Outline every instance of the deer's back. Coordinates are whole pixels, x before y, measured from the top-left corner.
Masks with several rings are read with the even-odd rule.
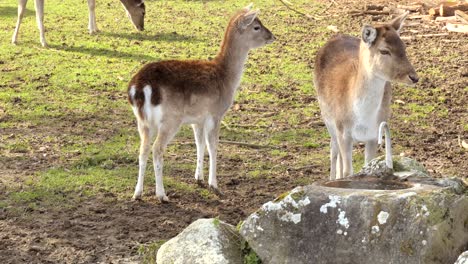
[[[331,96],[335,98],[347,92],[357,72],[357,68],[360,40],[357,38],[344,35],[338,35],[326,43],[318,52],[315,63],[315,80],[319,96],[324,97]]]
[[[161,89],[165,89],[164,93],[170,96],[183,97],[190,98],[192,94],[199,95],[217,93],[222,84],[223,76],[223,72],[221,66],[211,61],[198,60],[188,61],[169,60],[165,61],[150,63],[141,68],[139,72],[132,78],[128,87],[129,92],[132,86],[136,89],[135,98],[143,97],[143,88],[148,85],[152,88],[151,104],[156,105],[160,104],[162,99],[162,93]],[[131,103],[131,98],[129,98]]]

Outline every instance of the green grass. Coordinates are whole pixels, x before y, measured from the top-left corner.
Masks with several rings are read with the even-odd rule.
[[[46,163],[28,172],[23,187],[11,183],[6,195],[0,194],[0,205],[15,203],[40,206],[56,204],[98,194],[103,191],[112,192],[122,199],[128,199],[132,193],[138,169],[137,157],[139,140],[133,115],[126,100],[126,85],[134,73],[146,62],[169,59],[196,59],[213,57],[217,53],[228,17],[250,1],[173,1],[167,2],[149,1],[144,32],[135,32],[117,0],[103,0],[97,4],[99,34],[91,35],[87,34],[87,8],[84,2],[64,1],[46,1],[46,37],[50,48],[41,48],[31,0],[28,4],[16,47],[10,44],[16,18],[16,3],[0,1],[0,161],[4,163],[18,162],[25,166],[29,161],[39,157]],[[271,146],[271,149],[253,150],[235,146],[222,146],[219,154],[220,160],[219,174],[233,173],[261,181],[274,175],[283,175],[287,169],[316,164],[322,166],[323,175],[328,175],[328,134],[324,126],[310,126],[309,122],[321,120],[312,80],[312,64],[316,51],[333,33],[327,30],[325,24],[339,23],[330,17],[326,23],[308,20],[282,6],[279,1],[269,0],[257,3],[262,21],[279,39],[273,44],[251,52],[235,102],[241,106],[241,110],[230,110],[226,116],[221,134],[221,139]],[[213,194],[192,184],[195,167],[195,146],[181,143],[193,142],[191,129],[185,126],[176,137],[176,143],[170,145],[165,156],[165,186],[178,191],[196,193],[210,200]],[[446,99],[440,90],[434,89],[435,100],[422,105],[415,103],[428,97],[428,90],[404,87],[398,95],[410,100],[404,105],[393,105],[394,111],[407,113],[396,117],[397,122],[419,122],[423,124],[435,113],[440,117],[448,116],[448,110],[436,104]],[[296,7],[309,14],[319,14],[324,7],[318,3],[303,0],[294,2]],[[443,78],[443,71],[434,65],[421,72],[422,78]],[[144,190],[153,190],[155,185],[150,161]],[[355,171],[362,166],[362,153],[356,153],[354,159]],[[222,160],[236,163],[235,172],[222,166]],[[300,176],[297,183],[307,183],[307,176]],[[430,54],[439,55],[441,50],[433,49]],[[468,126],[465,121],[462,127],[465,132]]]
[[[45,3],[46,38],[50,48],[42,48],[39,43],[32,2],[28,3],[17,46],[9,44],[16,20],[16,3],[0,3],[1,17],[0,74],[0,124],[2,141],[0,149],[7,154],[0,157],[7,162],[13,160],[27,160],[34,156],[55,154],[56,158],[50,166],[41,166],[28,177],[21,189],[11,186],[7,197],[1,197],[2,204],[17,203],[32,206],[51,206],[55,204],[73,203],[73,198],[93,196],[103,192],[112,192],[122,199],[130,198],[135,183],[138,165],[137,160],[139,142],[134,119],[125,97],[126,85],[134,73],[146,62],[167,59],[193,59],[213,57],[217,53],[229,15],[249,2],[233,2],[228,5],[221,1],[199,2],[187,1],[163,2],[149,1],[145,32],[135,32],[118,2],[110,0],[101,1],[97,6],[99,34],[87,34],[87,9],[85,4],[70,4],[71,0]],[[302,102],[298,99],[315,95],[311,79],[312,71],[308,64],[294,55],[299,52],[312,57],[319,44],[311,43],[314,48],[304,50],[298,33],[308,33],[307,27],[295,25],[285,28],[271,14],[279,15],[289,22],[296,22],[299,15],[286,11],[274,0],[256,4],[262,11],[262,21],[279,39],[276,44],[251,52],[236,101],[246,107],[268,108],[274,111],[280,106],[293,105],[295,110],[265,115],[256,109],[249,117],[242,113],[227,113],[225,124],[252,124],[259,127],[250,129],[223,129],[221,138],[276,146],[285,143],[311,151],[323,149],[323,141],[315,137],[327,137],[326,131],[310,129],[268,131],[277,121],[291,127],[302,126],[308,116],[318,112],[317,105]],[[195,170],[195,146],[174,143],[169,146],[166,154],[164,174],[166,188],[184,192],[196,193],[207,199],[214,198],[210,192],[179,180],[178,176],[191,178]],[[276,173],[272,168],[286,169],[286,165],[274,167],[271,161],[252,160],[242,167],[241,175],[261,179]],[[177,142],[192,142],[191,128],[182,128],[176,138]],[[145,184],[147,191],[155,189],[151,163],[149,162]],[[246,153],[231,151],[220,154],[229,159],[242,159]],[[275,159],[287,158],[288,151],[277,149],[271,151]],[[315,12],[320,6],[304,2],[299,3],[305,11]],[[302,162],[311,163],[307,156]],[[284,56],[277,56],[282,48]]]

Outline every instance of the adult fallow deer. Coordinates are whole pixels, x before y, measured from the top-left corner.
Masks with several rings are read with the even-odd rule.
[[[318,52],[315,63],[315,73],[314,82],[323,119],[331,136],[330,153],[330,160],[331,164],[330,179],[341,178],[353,174],[352,161],[352,154],[353,142],[365,142],[365,164],[375,157],[377,150],[377,143],[379,126],[383,121],[387,121],[390,115],[391,89],[391,82],[398,82],[411,85],[418,82],[418,77],[412,65],[408,60],[404,44],[398,36],[407,13],[396,18],[391,22],[375,26],[367,25],[363,27],[361,39],[343,35],[338,36],[332,39]]]
[[[145,170],[151,143],[157,134],[152,150],[156,182],[156,196],[161,201],[168,201],[163,184],[163,154],[166,147],[182,124],[191,124],[194,132],[197,149],[197,165],[195,175],[195,179],[199,182],[203,181],[203,164],[205,144],[207,144],[209,155],[209,186],[215,193],[219,194],[216,176],[216,159],[219,136],[220,123],[224,115],[232,104],[235,93],[239,85],[249,50],[261,47],[275,40],[274,36],[260,21],[257,17],[258,11],[251,11],[249,6],[240,11],[231,18],[226,30],[220,51],[213,60],[191,60],[187,61],[173,60],[150,63],[144,66],[131,80],[128,87],[128,98],[136,117],[141,140],[139,160],[139,170],[138,179],[133,198],[138,200],[142,195]]]
[[[127,15],[130,19],[135,28],[140,31],[144,30],[144,26],[145,6],[143,0],[120,0],[126,11]],[[43,22],[44,18],[44,0],[35,0],[36,18],[40,34],[40,41],[42,46],[46,47],[47,43],[45,39],[45,31]],[[22,21],[25,9],[26,4],[28,0],[18,0],[18,17],[15,30],[13,34],[12,41],[13,45],[17,43],[18,36],[20,25]],[[95,0],[88,0],[89,16],[89,26],[88,24],[89,33],[92,34],[98,31],[96,23],[95,12]]]

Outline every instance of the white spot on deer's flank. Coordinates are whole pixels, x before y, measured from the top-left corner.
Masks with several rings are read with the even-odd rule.
[[[339,196],[331,195],[329,196],[330,202],[327,203],[321,206],[320,211],[321,213],[325,213],[326,214],[328,210],[326,209],[329,207],[336,208],[339,203],[341,198]]]
[[[345,211],[341,211],[339,214],[338,218],[336,222],[345,227],[346,229],[349,228],[349,222],[348,218],[345,217]]]
[[[129,94],[132,100],[134,99],[136,91],[136,88],[134,84],[133,87],[132,85],[129,91]]]
[[[385,212],[386,211],[381,211],[378,215],[378,221],[380,225],[382,225],[386,223],[389,216],[389,213]]]

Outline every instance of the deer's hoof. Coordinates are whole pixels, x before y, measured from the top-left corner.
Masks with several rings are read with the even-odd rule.
[[[197,179],[196,182],[199,187],[205,187],[205,184],[203,180],[199,179]]]
[[[165,195],[157,195],[158,200],[162,203],[167,203],[169,202],[169,198]]]
[[[134,194],[132,198],[132,201],[141,201],[142,199],[142,195],[140,194]]]
[[[209,190],[215,194],[219,197],[221,198],[225,196],[224,195],[217,187],[210,186],[209,189]]]

